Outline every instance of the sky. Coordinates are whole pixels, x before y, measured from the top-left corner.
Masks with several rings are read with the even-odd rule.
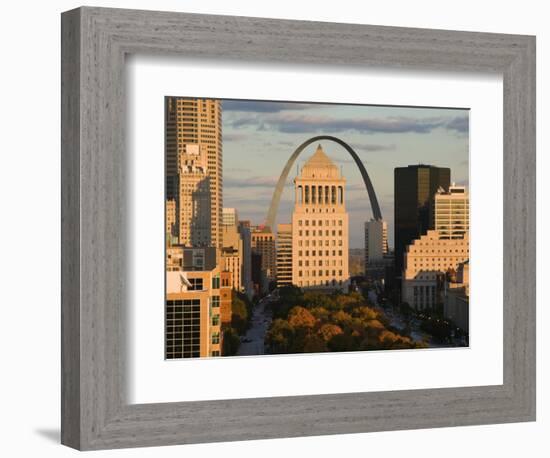
[[[330,135],[338,137],[348,144],[357,152],[366,168],[374,187],[384,220],[388,223],[389,244],[393,247],[393,168],[422,163],[451,168],[451,182],[468,186],[469,166],[469,110],[460,109],[323,104],[232,100],[222,100],[222,111],[224,207],[237,207],[239,219],[248,219],[254,224],[264,223],[276,183],[288,159],[298,146],[311,137],[319,135]],[[349,216],[350,248],[364,248],[364,222],[373,216],[367,192],[358,169],[346,150],[335,142],[321,141],[325,153],[341,168],[346,181],[347,198],[346,205]],[[302,152],[288,178],[279,208],[277,223],[290,223],[294,195],[292,181],[296,175],[296,164],[301,168],[315,150],[318,144],[312,144]]]

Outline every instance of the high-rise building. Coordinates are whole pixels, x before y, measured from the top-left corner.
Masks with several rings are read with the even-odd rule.
[[[441,239],[438,230],[429,230],[426,234],[415,240],[407,247],[404,257],[404,266],[402,282],[402,300],[407,303],[416,310],[433,309],[443,304],[443,293],[446,274],[455,271],[459,265],[469,259],[469,236],[467,232],[461,239]]]
[[[205,149],[196,144],[186,144],[178,154],[178,167],[179,171],[178,178],[179,186],[178,201],[178,218],[179,228],[178,235],[179,243],[188,247],[204,247],[213,246],[211,226],[212,220],[210,179],[207,169],[207,155]]]
[[[179,255],[173,258],[179,260],[174,263],[174,268],[166,272],[166,328],[165,357],[169,359],[188,358],[214,356],[221,356],[221,326],[222,318],[221,314],[222,302],[221,297],[227,297],[230,286],[222,285],[220,280],[222,275],[230,282],[231,273],[221,273],[216,263],[216,248],[188,248],[180,246],[172,248],[172,252],[179,250]]]
[[[403,256],[407,246],[414,240],[427,233],[428,230],[433,229],[433,206],[434,196],[439,188],[448,190],[450,183],[450,169],[426,165],[410,165],[406,167],[399,167],[394,169],[394,201],[395,269],[396,275],[400,276],[403,269]]]
[[[382,278],[387,264],[388,244],[387,227],[387,223],[382,220],[371,219],[370,221],[365,222],[365,257],[364,261],[365,265],[365,274],[370,277]]]
[[[237,212],[235,208],[228,208],[224,207],[222,213],[222,225],[225,226],[237,226],[238,224],[238,217]]]
[[[266,279],[261,281],[260,290],[262,292],[266,292],[269,282],[276,280],[276,248],[275,237],[270,227],[266,226],[254,226],[251,231],[251,252],[261,256],[261,272],[253,272],[252,275],[255,278],[259,278]],[[257,268],[257,264],[253,263],[253,268]]]
[[[209,192],[208,204],[210,232],[209,245],[221,248],[222,192],[222,117],[220,100],[198,99],[175,97],[167,97],[165,105],[166,135],[165,139],[166,159],[166,193],[167,199],[180,199],[181,187],[195,186],[195,178],[187,174],[180,176],[181,158],[189,154],[190,150],[196,154],[205,155],[201,160],[202,175],[200,190],[201,196]],[[179,234],[181,243],[186,243],[190,237],[185,234]],[[185,205],[189,202],[178,200],[178,206]],[[183,229],[187,228],[190,224],[184,224]],[[181,209],[177,212],[181,216]],[[179,228],[183,226],[180,221]]]
[[[438,231],[441,239],[456,239],[463,238],[464,234],[469,231],[469,196],[468,192],[464,186],[457,186],[452,184],[447,191],[440,187],[436,193],[434,199],[434,221],[433,225],[434,229]]]
[[[232,273],[232,287],[237,291],[244,292],[243,275],[243,261],[244,257],[243,248],[243,241],[236,225],[223,225],[222,235],[223,245],[221,252],[221,269]]]
[[[294,180],[295,190],[295,203],[292,215],[292,283],[302,288],[347,288],[349,284],[348,250],[349,246],[348,215],[345,204],[345,179],[341,174],[339,169],[330,159],[319,145],[313,155],[307,160],[300,173]]]
[[[278,224],[277,229],[276,251],[277,265],[276,269],[277,273],[277,287],[287,286],[292,284],[292,224]]]

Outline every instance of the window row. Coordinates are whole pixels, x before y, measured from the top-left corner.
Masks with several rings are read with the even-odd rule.
[[[296,199],[297,203],[306,204],[343,204],[344,196],[343,198],[344,191],[343,186],[302,185],[298,185],[297,190]]]

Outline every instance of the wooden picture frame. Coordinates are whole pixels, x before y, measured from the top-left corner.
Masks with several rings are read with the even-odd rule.
[[[535,37],[528,36],[237,17],[83,7],[62,14],[62,440],[63,444],[82,450],[257,439],[512,422],[535,420]],[[502,73],[504,90],[504,302],[503,385],[432,389],[134,405],[127,402],[125,359],[125,255],[127,247],[122,231],[126,224],[125,77],[125,54],[143,53],[283,63],[303,63]]]

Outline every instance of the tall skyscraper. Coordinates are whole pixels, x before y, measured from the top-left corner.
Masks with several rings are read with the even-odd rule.
[[[348,215],[345,205],[345,179],[341,174],[339,169],[330,159],[319,145],[314,153],[302,167],[300,175],[295,178],[295,203],[292,218],[292,252],[293,256],[292,283],[297,286],[305,288],[346,288],[349,283],[348,260],[349,237],[348,226]]]
[[[179,227],[178,234],[179,244],[189,247],[203,247],[214,246],[212,238],[211,224],[212,219],[210,178],[207,169],[207,153],[199,144],[186,144],[178,154],[178,188],[177,211]]]
[[[388,246],[387,227],[387,223],[382,220],[371,219],[370,221],[365,222],[365,257],[364,261],[365,265],[365,274],[370,277],[382,278],[387,262]]]
[[[469,196],[468,192],[464,186],[457,186],[453,184],[449,187],[448,192],[441,188],[436,192],[434,200],[434,227],[439,233],[441,239],[458,239],[463,238],[465,233],[469,232]]]
[[[427,233],[428,230],[433,229],[433,208],[434,196],[439,188],[449,189],[451,172],[449,168],[444,168],[428,165],[412,165],[405,167],[394,168],[394,200],[395,252],[395,275],[400,276],[403,269],[403,256],[407,246],[414,240]]]
[[[181,156],[189,154],[189,150],[197,150],[205,156],[202,166],[206,175],[202,184],[201,192],[209,191],[210,233],[209,239],[211,246],[221,247],[222,193],[222,120],[221,105],[218,100],[182,98],[178,97],[167,97],[165,105],[166,131],[165,143],[166,153],[166,199],[180,199],[181,187],[187,187],[187,176],[179,177]],[[186,234],[180,234],[180,243],[190,238]],[[187,203],[178,201],[180,206]]]
[[[277,229],[276,251],[277,265],[276,269],[277,271],[277,287],[287,286],[292,284],[292,224],[278,224]]]

